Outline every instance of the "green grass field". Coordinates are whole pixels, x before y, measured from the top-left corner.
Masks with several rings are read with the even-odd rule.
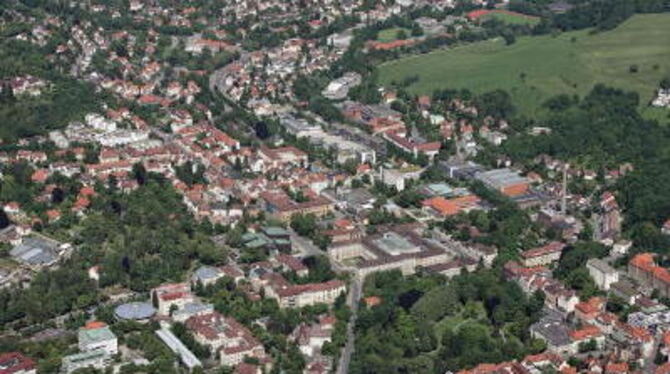
[[[399,31],[404,30],[407,36],[409,37],[411,33],[411,30],[404,28],[394,27],[392,28],[384,29],[379,31],[377,37],[377,41],[386,43],[387,42],[391,42],[397,40],[397,36]]]
[[[429,94],[438,89],[450,88],[455,89],[466,88],[478,93],[500,88],[507,90],[513,97],[516,105],[524,114],[536,115],[541,113],[540,105],[549,97],[562,93],[585,95],[597,82],[624,89],[637,91],[640,95],[645,116],[657,119],[669,119],[663,111],[647,109],[646,105],[654,94],[662,77],[670,75],[670,14],[636,15],[613,31],[595,34],[584,31],[565,33],[556,37],[548,36],[519,38],[515,44],[508,46],[501,40],[484,41],[448,50],[440,50],[428,54],[412,56],[382,64],[380,68],[380,84],[387,86],[411,76],[418,75],[420,80],[408,88],[412,93]],[[637,65],[639,71],[635,73],[628,72],[631,65]]]
[[[504,13],[493,12],[481,17],[485,19],[491,18],[495,18],[505,23],[510,24],[535,25],[539,23],[540,19],[536,17],[531,17],[519,15]]]

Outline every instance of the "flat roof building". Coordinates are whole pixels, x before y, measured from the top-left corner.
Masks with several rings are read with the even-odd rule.
[[[176,354],[179,356],[180,360],[189,370],[193,370],[194,368],[198,366],[202,367],[202,363],[172,332],[164,327],[163,327],[155,332],[158,337]]]
[[[529,181],[528,179],[519,175],[519,173],[507,168],[500,169],[497,169],[476,173],[475,178],[483,183],[490,188],[498,191],[507,196],[512,196],[523,195],[528,191]]]
[[[10,251],[10,255],[19,262],[36,267],[49,266],[58,261],[61,251],[59,242],[40,237],[33,236],[23,239],[22,243],[16,246]]]

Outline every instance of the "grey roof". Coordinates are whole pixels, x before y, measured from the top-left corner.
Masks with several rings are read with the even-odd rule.
[[[171,332],[164,327],[156,331],[156,335],[174,352],[179,355],[182,362],[187,368],[192,369],[197,366],[202,366],[201,361]]]
[[[38,237],[30,237],[24,239],[21,244],[17,245],[10,251],[10,255],[17,260],[32,265],[49,265],[58,260],[58,243],[49,241]]]
[[[479,180],[488,185],[495,188],[501,188],[515,184],[524,183],[528,181],[525,177],[520,176],[518,173],[507,168],[501,169],[496,169],[488,171],[477,173],[475,177]]]
[[[125,304],[119,305],[115,310],[115,314],[117,318],[129,320],[142,320],[147,319],[154,315],[156,311],[154,307],[150,303],[146,302],[132,302]]]
[[[107,354],[106,350],[98,349],[74,354],[63,357],[63,366],[69,366],[70,364],[81,365],[82,363],[93,362],[106,358]]]
[[[564,346],[570,343],[570,339],[568,334],[569,330],[560,313],[556,311],[548,309],[545,309],[545,315],[537,322],[531,326],[531,331],[535,334],[539,335],[546,340],[548,345],[556,347]]]
[[[587,261],[587,265],[588,267],[592,267],[603,273],[610,274],[614,273],[617,271],[604,261],[600,259],[596,258],[592,258]]]
[[[215,310],[213,304],[206,304],[198,302],[189,303],[185,304],[182,308],[174,312],[173,315],[174,317],[182,315],[189,316],[204,312],[207,312]]]
[[[200,280],[201,281],[215,279],[221,276],[221,270],[217,268],[210,266],[202,266],[195,271],[192,278],[196,281]]]
[[[271,226],[269,227],[263,227],[263,231],[266,235],[271,236],[287,236],[291,234],[285,229],[281,227]]]

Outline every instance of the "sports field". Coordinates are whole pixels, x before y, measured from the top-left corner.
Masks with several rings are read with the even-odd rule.
[[[455,89],[466,88],[479,93],[501,88],[507,90],[513,96],[515,103],[523,113],[531,115],[537,114],[541,104],[549,97],[562,93],[584,95],[597,83],[603,83],[620,88],[638,91],[644,105],[651,99],[662,77],[670,75],[670,14],[636,15],[613,31],[589,35],[588,31],[564,33],[556,37],[548,36],[519,38],[515,44],[508,46],[501,40],[484,41],[448,50],[440,50],[427,54],[412,56],[382,64],[380,68],[380,84],[387,86],[411,76],[418,76],[419,80],[408,88],[411,92],[419,94],[430,94],[436,89],[450,88]],[[655,118],[666,116],[650,110],[647,116]],[[630,67],[637,65],[637,73],[630,73]]]
[[[468,13],[467,17],[473,20],[480,19],[484,20],[494,18],[509,24],[522,24],[533,25],[539,23],[540,19],[539,17],[530,16],[519,13],[498,9],[491,10],[485,9],[480,9]]]
[[[382,30],[380,30],[378,34],[377,41],[385,43],[390,42],[397,40],[398,33],[401,31],[404,31],[408,37],[410,34],[411,30],[403,28],[395,27],[394,28],[390,28]]]

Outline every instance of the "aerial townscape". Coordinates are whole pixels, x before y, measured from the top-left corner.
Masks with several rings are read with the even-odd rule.
[[[0,0],[0,374],[647,374],[670,374],[670,0],[73,0]]]

